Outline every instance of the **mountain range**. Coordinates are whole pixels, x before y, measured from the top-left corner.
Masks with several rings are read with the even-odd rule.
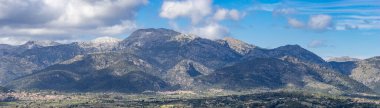
[[[380,70],[380,58],[376,57],[363,60],[343,61],[326,61],[317,55],[297,45],[287,45],[272,49],[266,49],[231,38],[227,38],[216,40],[205,39],[198,36],[161,28],[157,29],[150,28],[137,30],[124,40],[120,40],[108,37],[99,38],[88,42],[77,42],[66,44],[62,44],[50,41],[32,41],[20,46],[0,45],[0,85],[15,89],[24,90],[38,89],[43,90],[71,91],[80,92],[105,91],[113,91],[131,93],[138,93],[146,91],[191,90],[201,90],[215,88],[234,90],[240,90],[262,88],[276,89],[289,88],[294,88],[332,93],[380,93]]]

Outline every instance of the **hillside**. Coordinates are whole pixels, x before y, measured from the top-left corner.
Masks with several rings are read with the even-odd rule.
[[[77,43],[45,47],[23,52],[21,56],[22,58],[26,57],[31,62],[41,67],[46,67],[31,74],[17,78],[17,79],[6,84],[9,87],[19,89],[35,89],[65,91],[107,91],[132,92],[154,91],[177,90],[200,90],[214,88],[219,88],[235,90],[244,89],[267,88],[275,89],[293,87],[304,89],[311,89],[322,92],[333,93],[339,93],[343,92],[352,93],[371,93],[372,91],[366,86],[335,70],[332,65],[328,63],[315,54],[297,45],[289,45],[283,46],[273,49],[265,49],[236,40],[231,39],[217,40],[211,40],[202,38],[192,35],[184,34],[168,29],[141,29],[135,31],[127,38],[120,42],[116,41],[111,41],[118,43],[112,45],[111,50],[90,50]]]

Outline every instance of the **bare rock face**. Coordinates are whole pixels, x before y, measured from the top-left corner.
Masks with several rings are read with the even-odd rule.
[[[208,75],[214,71],[214,70],[209,68],[205,66],[200,63],[195,62],[190,60],[182,60],[172,68],[168,70],[168,72],[164,75],[165,77],[163,78],[168,80],[167,81],[173,85],[179,85],[184,88],[190,88],[195,86],[194,83],[194,79],[196,79],[198,77]]]
[[[229,46],[229,47],[237,52],[242,55],[244,55],[250,52],[251,50],[252,49],[257,47],[253,45],[252,45],[236,39],[228,37],[227,37],[222,40],[219,41],[224,42]]]

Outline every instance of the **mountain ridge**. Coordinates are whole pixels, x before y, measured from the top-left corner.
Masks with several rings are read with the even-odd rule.
[[[33,49],[29,49],[16,56],[25,59],[38,67],[31,73],[20,76],[6,84],[7,87],[21,89],[41,89],[79,91],[105,91],[134,92],[152,91],[179,90],[209,89],[218,85],[224,89],[250,89],[258,87],[279,88],[285,88],[291,85],[303,89],[315,89],[327,92],[336,91],[357,93],[372,93],[371,89],[334,69],[334,66],[327,62],[317,55],[305,49],[298,45],[287,45],[272,49],[264,49],[235,39],[229,38],[222,40],[211,40],[192,35],[180,33],[173,30],[161,28],[157,29],[150,28],[137,30],[124,40],[118,41],[112,41],[113,44],[109,47],[101,48],[97,46],[83,47],[83,44],[79,43],[64,44]],[[326,85],[321,88],[315,85]],[[48,83],[53,81],[56,85]],[[142,86],[143,82],[148,85]],[[127,82],[127,85],[120,82]]]

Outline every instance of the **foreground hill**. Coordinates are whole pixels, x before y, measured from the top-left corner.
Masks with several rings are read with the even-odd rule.
[[[34,64],[47,67],[30,74],[18,78],[6,84],[8,87],[27,90],[32,89],[67,91],[111,91],[128,92],[161,91],[177,89],[201,89],[219,88],[236,90],[241,89],[269,88],[274,89],[292,87],[304,89],[310,89],[323,92],[335,93],[340,92],[354,92],[367,93],[372,92],[368,87],[333,69],[333,66],[322,59],[313,53],[297,45],[288,45],[273,49],[265,49],[236,40],[229,38],[221,40],[211,40],[166,29],[141,29],[134,32],[126,39],[101,50],[94,50],[95,47],[83,47],[83,44],[74,43],[40,48],[23,52],[22,55]]]
[[[237,89],[246,88],[258,88],[262,87],[277,88],[295,87],[317,91],[334,92],[340,91],[357,92],[367,92],[371,91],[368,87],[332,69],[330,65],[314,54],[298,46],[290,45],[270,50],[264,49],[256,49],[245,57],[239,62],[231,66],[227,66],[218,70],[212,74],[200,79],[210,82],[208,86],[213,86],[225,88],[233,88]]]
[[[331,62],[329,63],[333,64],[336,69],[345,74],[349,75],[352,79],[357,80],[357,81],[362,83],[372,89],[376,92],[380,93],[380,78],[377,76],[380,76],[380,57],[372,57],[374,58],[370,58],[358,61],[354,61],[336,62]]]
[[[45,68],[52,65],[57,64],[64,61],[72,58],[78,55],[82,55],[99,52],[107,52],[115,50],[115,49],[118,44],[120,40],[108,37],[101,37],[88,42],[76,42],[68,44],[60,44],[56,42],[50,41],[29,41],[24,44],[18,46],[4,45],[0,45],[0,86],[16,78],[24,76]]]
[[[54,65],[30,75],[18,79],[8,84],[12,85],[11,87],[19,89],[46,89],[62,91],[108,91],[131,92],[142,92],[148,90],[156,91],[159,90],[164,90],[170,87],[168,84],[159,78],[150,74],[146,73],[147,70],[154,70],[149,65],[144,63],[139,57],[133,55],[122,53],[102,53],[100,54],[91,54],[86,56],[80,55],[72,59],[63,62],[59,64]]]

